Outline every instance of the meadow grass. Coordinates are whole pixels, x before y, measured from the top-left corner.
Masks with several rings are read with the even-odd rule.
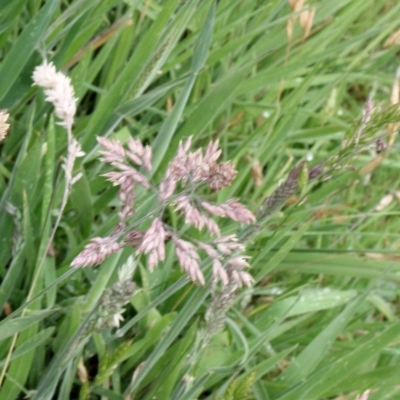
[[[400,3],[392,0],[289,1],[285,0],[165,0],[39,1],[0,0],[0,110],[0,175],[0,399],[143,399],[298,400],[355,399],[364,393],[363,400],[399,399],[400,395],[400,322],[397,314],[400,278],[398,221],[400,196],[398,172],[400,168],[397,143],[399,90]],[[175,248],[184,245],[177,237],[196,243],[210,242],[209,232],[191,228],[213,222],[180,216],[173,203],[161,202],[157,186],[165,177],[179,146],[191,137],[194,150],[219,140],[220,158],[232,178],[222,190],[212,191],[189,184],[178,189],[221,206],[235,198],[257,217],[255,224],[247,213],[232,218],[215,218],[223,235],[236,235],[247,257],[235,262],[251,264],[241,278],[233,279],[232,262],[226,261],[230,280],[221,272],[219,284],[212,280],[213,256],[187,259],[175,255]],[[114,172],[117,164],[107,165],[99,136],[128,147],[137,139],[152,150],[151,168],[146,175],[152,190],[136,189],[135,214],[121,217],[121,194],[103,175]],[[40,87],[33,86],[32,73],[46,59],[70,79],[78,102],[71,133]],[[82,267],[76,260],[93,238],[110,238],[122,222],[125,230],[136,228],[135,244],[128,240],[96,261],[101,265]],[[147,247],[139,240],[162,208],[161,222],[172,230],[162,235],[162,247]],[[70,149],[76,139],[85,155],[76,146],[74,158]],[[122,205],[134,206],[124,198]]]

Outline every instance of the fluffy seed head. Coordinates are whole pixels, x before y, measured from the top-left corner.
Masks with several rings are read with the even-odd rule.
[[[190,224],[197,228],[198,230],[202,230],[205,226],[211,235],[220,236],[220,231],[218,226],[216,222],[199,211],[192,203],[190,197],[185,195],[180,195],[174,202],[176,212],[177,211],[181,211],[185,218],[185,223]]]
[[[211,188],[216,191],[220,190],[225,187],[230,186],[230,185],[236,176],[237,172],[234,168],[232,163],[229,161],[224,163],[215,164],[211,166],[209,176],[207,180]]]
[[[227,286],[229,283],[229,277],[227,271],[223,267],[219,259],[213,259],[213,279],[217,281],[218,280],[220,280],[223,286]]]
[[[116,242],[115,238],[109,237],[101,238],[100,236],[95,238],[91,239],[90,243],[86,245],[83,251],[76,257],[74,259],[71,264],[72,267],[84,267],[93,265],[97,265],[104,261],[109,255],[120,250],[121,246],[120,244]]]
[[[181,267],[193,282],[203,285],[205,284],[204,274],[202,273],[199,265],[200,257],[195,246],[191,243],[178,238],[173,235],[172,239],[175,244],[176,248],[176,253],[179,263]]]
[[[216,216],[229,218],[235,221],[240,222],[245,224],[249,224],[255,222],[255,217],[245,206],[240,203],[235,199],[231,199],[224,203],[220,204],[212,204],[206,201],[201,202],[202,207],[211,214]]]
[[[101,136],[97,136],[97,142],[105,149],[100,152],[102,156],[100,160],[108,163],[119,162],[124,162],[125,151],[122,145],[119,141],[114,140],[110,140]]]
[[[128,157],[135,163],[138,165],[143,165],[147,171],[151,171],[152,167],[151,163],[152,153],[152,149],[148,146],[143,146],[140,140],[135,140],[129,137],[128,142],[128,146],[129,150],[127,152]]]
[[[10,126],[7,122],[9,115],[6,110],[2,109],[4,110],[0,110],[0,141],[4,140],[8,132],[9,126]]]
[[[141,231],[137,230],[133,230],[127,234],[124,240],[125,242],[126,243],[132,247],[136,247],[140,246],[143,241],[143,240],[145,233]]]
[[[49,63],[45,60],[42,65],[36,67],[33,73],[32,77],[34,84],[43,88],[46,96],[46,101],[50,102],[54,105],[56,116],[61,119],[61,125],[70,130],[72,127],[73,121],[76,111],[76,103],[77,99],[74,96],[74,90],[70,78],[60,72],[57,72],[55,67],[52,62]]]
[[[160,218],[155,218],[149,228],[146,232],[140,245],[137,251],[137,254],[149,254],[148,263],[149,271],[153,271],[160,261],[165,261],[165,231],[162,222]]]

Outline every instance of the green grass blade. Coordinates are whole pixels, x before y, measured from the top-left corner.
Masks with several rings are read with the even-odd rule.
[[[29,23],[25,28],[0,66],[0,74],[2,77],[0,84],[0,103],[1,107],[7,107],[8,104],[7,95],[9,91],[18,78],[25,65],[27,64],[37,45],[39,43],[43,40],[46,29],[50,23],[53,16],[59,5],[59,0],[49,0]]]

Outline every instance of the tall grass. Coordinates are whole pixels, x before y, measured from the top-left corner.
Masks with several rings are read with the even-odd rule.
[[[398,399],[400,390],[398,295],[400,279],[398,225],[400,159],[396,139],[399,120],[398,41],[400,3],[389,0],[285,1],[192,0],[10,1],[0,1],[0,109],[0,138],[9,130],[0,147],[0,399],[144,399],[298,400],[353,399],[370,389],[369,400]],[[218,219],[222,235],[236,234],[245,246],[254,286],[229,290],[224,285],[212,283],[212,260],[201,253],[205,285],[194,284],[181,271],[172,240],[165,239],[165,259],[150,273],[148,258],[134,247],[121,247],[97,266],[71,269],[71,263],[95,237],[109,237],[120,220],[119,192],[103,175],[111,170],[101,158],[97,135],[128,146],[131,137],[152,148],[151,182],[160,183],[181,142],[192,136],[193,147],[201,148],[218,139],[223,163],[231,160],[238,173],[230,186],[216,192],[199,189],[201,196],[220,205],[235,197],[257,216],[257,221],[249,226]],[[62,166],[72,144],[41,89],[33,86],[32,72],[45,58],[71,79],[78,102],[72,133],[86,154],[76,159],[71,176],[81,177],[71,185]],[[138,230],[145,232],[151,223],[148,217],[160,202],[152,191],[137,190],[133,220]],[[178,234],[197,243],[209,240],[206,232],[190,228],[170,204],[164,206],[164,221]],[[66,185],[70,190],[65,207],[63,201]]]

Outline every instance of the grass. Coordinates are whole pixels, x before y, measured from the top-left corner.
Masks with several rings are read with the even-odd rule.
[[[0,400],[20,399],[27,395],[34,399],[211,399],[301,400],[351,399],[371,388],[370,400],[399,399],[400,320],[398,316],[399,280],[398,196],[400,162],[396,133],[399,119],[392,91],[398,66],[398,44],[386,42],[400,27],[398,2],[365,0],[309,1],[316,10],[310,35],[306,39],[297,19],[291,40],[287,36],[287,19],[295,17],[286,1],[228,0],[104,1],[5,1],[0,2],[0,108],[9,109],[11,130],[0,147]],[[210,286],[196,286],[185,278],[174,257],[173,245],[167,245],[167,258],[152,274],[147,270],[145,257],[137,257],[138,265],[133,277],[137,287],[119,328],[93,329],[104,294],[117,281],[117,271],[136,251],[126,248],[108,258],[98,267],[71,270],[70,263],[92,237],[109,235],[118,220],[117,190],[100,175],[109,170],[100,160],[96,134],[126,142],[130,135],[153,147],[153,180],[160,181],[181,140],[191,135],[198,148],[219,137],[223,160],[232,160],[239,172],[232,185],[216,195],[220,203],[235,196],[254,213],[302,160],[310,169],[324,161],[324,172],[317,180],[310,180],[304,165],[290,195],[273,211],[264,210],[255,226],[237,230],[237,224],[223,224],[223,233],[237,232],[246,242],[255,286],[238,291],[221,328],[203,348],[199,340],[207,327],[207,311],[213,303]],[[75,163],[75,171],[83,177],[74,185],[49,252],[45,251],[60,208],[65,182],[61,162],[67,151],[67,138],[40,90],[32,87],[31,73],[45,56],[70,77],[79,101],[73,132],[87,154]],[[371,93],[375,106],[371,119],[363,128],[359,145],[353,142],[362,123],[363,104]],[[154,205],[154,198],[139,192],[136,219],[145,216]],[[374,144],[379,136],[391,144],[386,151],[377,155]],[[171,225],[177,225],[177,217],[171,214]],[[206,276],[210,263],[203,264]]]

